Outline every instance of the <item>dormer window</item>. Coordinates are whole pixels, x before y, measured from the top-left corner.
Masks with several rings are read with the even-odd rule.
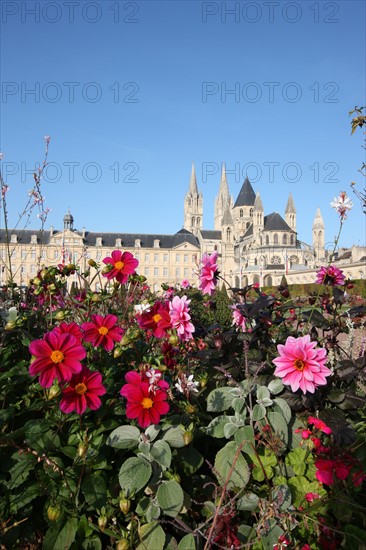
[[[135,247],[140,248],[141,246],[141,240],[139,239],[135,239]]]
[[[35,235],[31,235],[31,244],[37,244],[37,236]]]
[[[96,246],[102,246],[102,239],[101,237],[97,237],[96,240]]]
[[[11,240],[10,242],[14,244],[18,243],[17,242],[17,236],[16,234],[12,234],[11,236]]]
[[[116,241],[116,242],[115,246],[117,247],[121,247],[122,245],[122,243],[121,238],[117,238]]]
[[[154,239],[154,248],[160,248],[160,240],[158,239]]]

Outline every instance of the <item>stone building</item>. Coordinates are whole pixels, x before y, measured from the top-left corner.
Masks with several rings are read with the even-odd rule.
[[[197,262],[204,253],[218,252],[220,271],[230,285],[238,287],[257,282],[262,286],[278,285],[284,273],[289,283],[314,282],[316,270],[327,262],[327,252],[324,247],[325,239],[324,221],[318,208],[312,226],[312,245],[302,242],[297,235],[295,202],[291,192],[288,198],[283,217],[277,212],[265,213],[259,192],[255,192],[247,177],[243,183],[235,202],[230,194],[225,169],[223,165],[214,212],[214,229],[203,229],[203,197],[197,186],[195,170],[193,165],[188,189],[184,201],[184,219],[183,228],[173,235],[159,234],[103,233],[91,232],[84,228],[79,230],[74,227],[74,219],[69,210],[64,216],[62,229],[36,230],[9,230],[9,248],[4,230],[0,230],[0,285],[9,280],[9,254],[14,280],[20,285],[26,285],[42,265],[56,265],[62,263],[76,263],[83,272],[86,268],[88,259],[92,259],[99,263],[115,249],[130,250],[139,261],[138,273],[146,276],[152,287],[158,290],[162,283],[176,284],[187,278],[193,285],[197,283]],[[353,278],[365,278],[365,254],[356,247],[349,250],[342,250],[337,265],[346,267],[347,276]],[[99,288],[100,283],[96,282],[94,287]]]

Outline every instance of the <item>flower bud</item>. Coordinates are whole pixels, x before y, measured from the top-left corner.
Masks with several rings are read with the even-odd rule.
[[[57,386],[53,386],[49,389],[48,396],[48,400],[51,400],[58,395],[59,391],[60,391],[58,387]]]
[[[50,521],[56,521],[59,517],[61,513],[61,512],[60,508],[57,506],[53,506],[49,505],[47,509],[47,516]]]
[[[170,335],[169,339],[169,343],[173,345],[174,346],[176,346],[178,344],[179,340],[178,336],[175,334],[171,334],[173,335]]]
[[[55,317],[56,320],[64,320],[65,316],[65,312],[62,310],[60,310],[56,312]]]
[[[123,539],[119,539],[116,544],[116,550],[128,550],[130,549],[130,545],[128,540],[125,538],[121,538]]]
[[[190,431],[185,431],[183,435],[183,439],[186,446],[187,446],[192,442],[193,438],[193,433]]]
[[[100,302],[102,299],[103,298],[99,295],[101,294],[94,293],[91,298],[92,302]]]
[[[81,441],[78,446],[78,448],[77,452],[79,457],[82,458],[86,454],[88,447],[87,443],[83,441]]]
[[[119,502],[119,505],[120,509],[123,514],[127,514],[129,511],[131,506],[131,502],[130,499],[125,498],[121,498]]]
[[[121,347],[116,347],[113,352],[113,357],[116,359],[121,356],[123,349],[122,351]]]
[[[197,410],[195,406],[189,403],[187,404],[185,409],[188,414],[193,414],[198,411]]]
[[[108,521],[106,516],[104,515],[102,515],[98,517],[98,525],[101,531],[103,532],[105,530]]]
[[[5,328],[6,331],[10,331],[16,328],[16,322],[14,321],[10,321],[6,323]]]
[[[88,262],[87,262],[90,267],[97,267],[97,263],[94,261],[96,260],[90,259],[89,258]]]

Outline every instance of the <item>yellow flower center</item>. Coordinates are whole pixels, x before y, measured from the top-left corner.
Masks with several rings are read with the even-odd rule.
[[[162,319],[162,316],[159,314],[155,314],[153,317],[154,322],[157,323]]]
[[[144,409],[149,409],[153,406],[153,402],[150,398],[146,397],[142,400],[141,404]]]
[[[115,264],[115,268],[119,270],[123,269],[124,265],[125,265],[124,262],[120,261],[117,261]]]
[[[82,395],[86,393],[87,391],[87,387],[84,383],[80,383],[75,386],[75,392],[80,395]]]
[[[294,368],[300,371],[302,371],[305,367],[305,362],[299,359],[296,359],[293,364]]]
[[[100,334],[104,336],[104,335],[108,334],[108,330],[107,328],[103,326],[104,327],[100,327],[98,330]]]
[[[57,350],[54,350],[51,354],[50,359],[51,357],[52,363],[53,361],[56,365],[57,364],[63,361],[64,357],[64,355],[61,351]]]

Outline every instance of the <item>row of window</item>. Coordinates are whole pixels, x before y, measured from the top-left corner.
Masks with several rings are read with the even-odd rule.
[[[159,270],[159,268],[158,267],[154,267],[152,273],[154,277],[160,277],[158,276],[169,277],[168,268],[165,267]],[[189,277],[192,273],[192,271],[187,268],[185,268],[181,272],[181,268],[177,267],[176,269],[175,267],[175,277],[178,278],[182,276],[182,273],[184,278]],[[150,268],[145,266],[144,271],[144,275],[148,277],[151,273],[150,272]]]

